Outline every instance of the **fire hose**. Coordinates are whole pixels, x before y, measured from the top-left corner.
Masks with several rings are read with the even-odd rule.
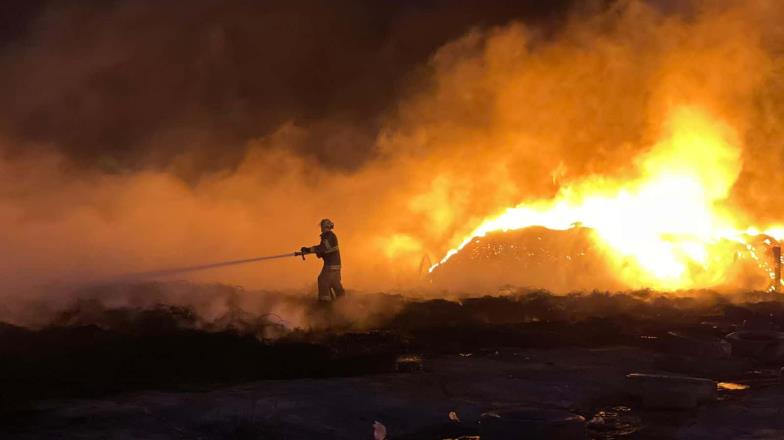
[[[191,266],[181,267],[155,271],[133,273],[120,277],[121,280],[143,279],[150,278],[155,278],[184,273],[204,270],[227,266],[243,264],[268,260],[300,256],[305,260],[305,253],[298,251],[283,254],[225,261]]]

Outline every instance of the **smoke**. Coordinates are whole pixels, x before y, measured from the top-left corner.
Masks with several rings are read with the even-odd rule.
[[[203,2],[188,8],[144,2],[102,3],[91,8],[54,3],[3,48],[0,93],[4,103],[0,128],[0,250],[2,295],[11,301],[38,296],[61,302],[76,285],[111,279],[114,275],[287,252],[318,241],[317,221],[324,216],[334,219],[344,261],[344,282],[353,291],[422,288],[421,261],[438,259],[485,218],[524,201],[552,197],[565,185],[598,176],[634,177],[634,158],[651,150],[672,110],[686,104],[733,128],[743,167],[728,200],[741,216],[760,221],[776,221],[784,199],[782,128],[784,106],[782,13],[773,1],[691,3],[677,7],[637,0],[576,7],[526,8],[513,20],[509,6],[490,6],[481,21],[471,21],[479,3],[466,2],[416,10],[381,3],[382,13],[347,1],[336,8],[316,2],[288,5]],[[293,259],[188,274],[194,282],[224,282],[259,289],[313,291],[318,262]]]
[[[422,64],[442,44],[463,34],[470,26],[499,24],[517,16],[542,25],[562,17],[567,0],[542,3],[531,1],[425,0],[412,6],[391,0],[382,0],[371,5],[357,0],[330,2],[311,0],[248,2],[224,2],[216,0],[197,0],[184,4],[143,0],[87,2],[37,1],[10,2],[0,36],[3,69],[0,73],[1,123],[4,134],[27,143],[13,146],[17,150],[34,145],[58,149],[76,162],[110,170],[156,167],[178,172],[178,176],[196,180],[201,174],[237,165],[245,153],[247,141],[273,132],[289,121],[309,128],[295,153],[316,158],[327,166],[352,170],[374,154],[373,140],[384,114],[396,104],[399,89],[406,87],[405,76]]]

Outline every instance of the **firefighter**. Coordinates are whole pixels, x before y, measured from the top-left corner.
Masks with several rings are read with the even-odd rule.
[[[315,253],[317,257],[323,259],[324,263],[322,270],[318,277],[318,297],[319,301],[331,301],[343,297],[345,293],[344,289],[341,283],[341,259],[338,244],[337,235],[333,232],[334,224],[330,219],[322,219],[320,222],[321,232],[320,236],[321,240],[319,244],[314,246],[301,248],[302,254]]]

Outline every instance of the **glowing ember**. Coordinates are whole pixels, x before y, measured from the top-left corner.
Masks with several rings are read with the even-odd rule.
[[[765,235],[776,240],[784,239],[784,226],[765,227],[742,225],[742,218],[729,210],[725,203],[741,169],[740,152],[733,131],[696,108],[681,107],[671,114],[662,139],[635,161],[635,179],[621,180],[596,176],[562,188],[554,199],[520,204],[494,217],[486,219],[438,262],[429,268],[430,272],[446,262],[475,239],[491,232],[515,230],[539,225],[554,230],[565,230],[580,225],[592,229],[597,243],[615,269],[620,280],[632,287],[650,287],[660,289],[675,289],[711,286],[724,282],[730,267],[736,259],[738,243],[744,244],[752,257],[772,277],[773,270],[748,242],[751,237]]]

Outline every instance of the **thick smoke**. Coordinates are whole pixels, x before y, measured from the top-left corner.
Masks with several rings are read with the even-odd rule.
[[[6,147],[52,147],[80,163],[101,166],[105,171],[158,167],[192,180],[204,173],[232,167],[241,161],[248,141],[270,133],[289,121],[308,128],[295,153],[317,158],[326,166],[354,169],[374,154],[374,138],[385,113],[394,108],[406,76],[417,70],[438,47],[472,27],[504,23],[517,16],[546,27],[564,14],[566,0],[547,3],[466,0],[409,2],[382,0],[371,4],[356,0],[325,1],[309,0],[251,2],[207,0],[168,2],[126,0],[106,2],[29,1],[11,2],[2,17],[9,19],[0,32],[3,68],[0,73],[1,120],[2,132],[23,144]]]
[[[344,282],[355,291],[422,287],[419,269],[424,258],[437,259],[487,216],[527,200],[553,196],[562,185],[600,174],[617,178],[634,175],[633,160],[654,145],[669,112],[682,104],[698,108],[735,130],[744,165],[730,201],[745,217],[762,220],[780,219],[775,210],[784,203],[781,136],[784,111],[781,14],[774,1],[694,3],[676,8],[634,0],[567,8],[468,2],[431,2],[425,7],[386,2],[225,3],[205,1],[186,8],[176,3],[124,2],[46,5],[27,27],[10,37],[2,50],[1,88],[0,229],[2,233],[0,280],[5,297],[49,295],[120,274],[290,251],[317,240],[317,220],[328,216],[336,222],[345,262]],[[190,280],[227,282],[255,288],[311,290],[318,264],[292,259],[193,274]]]

